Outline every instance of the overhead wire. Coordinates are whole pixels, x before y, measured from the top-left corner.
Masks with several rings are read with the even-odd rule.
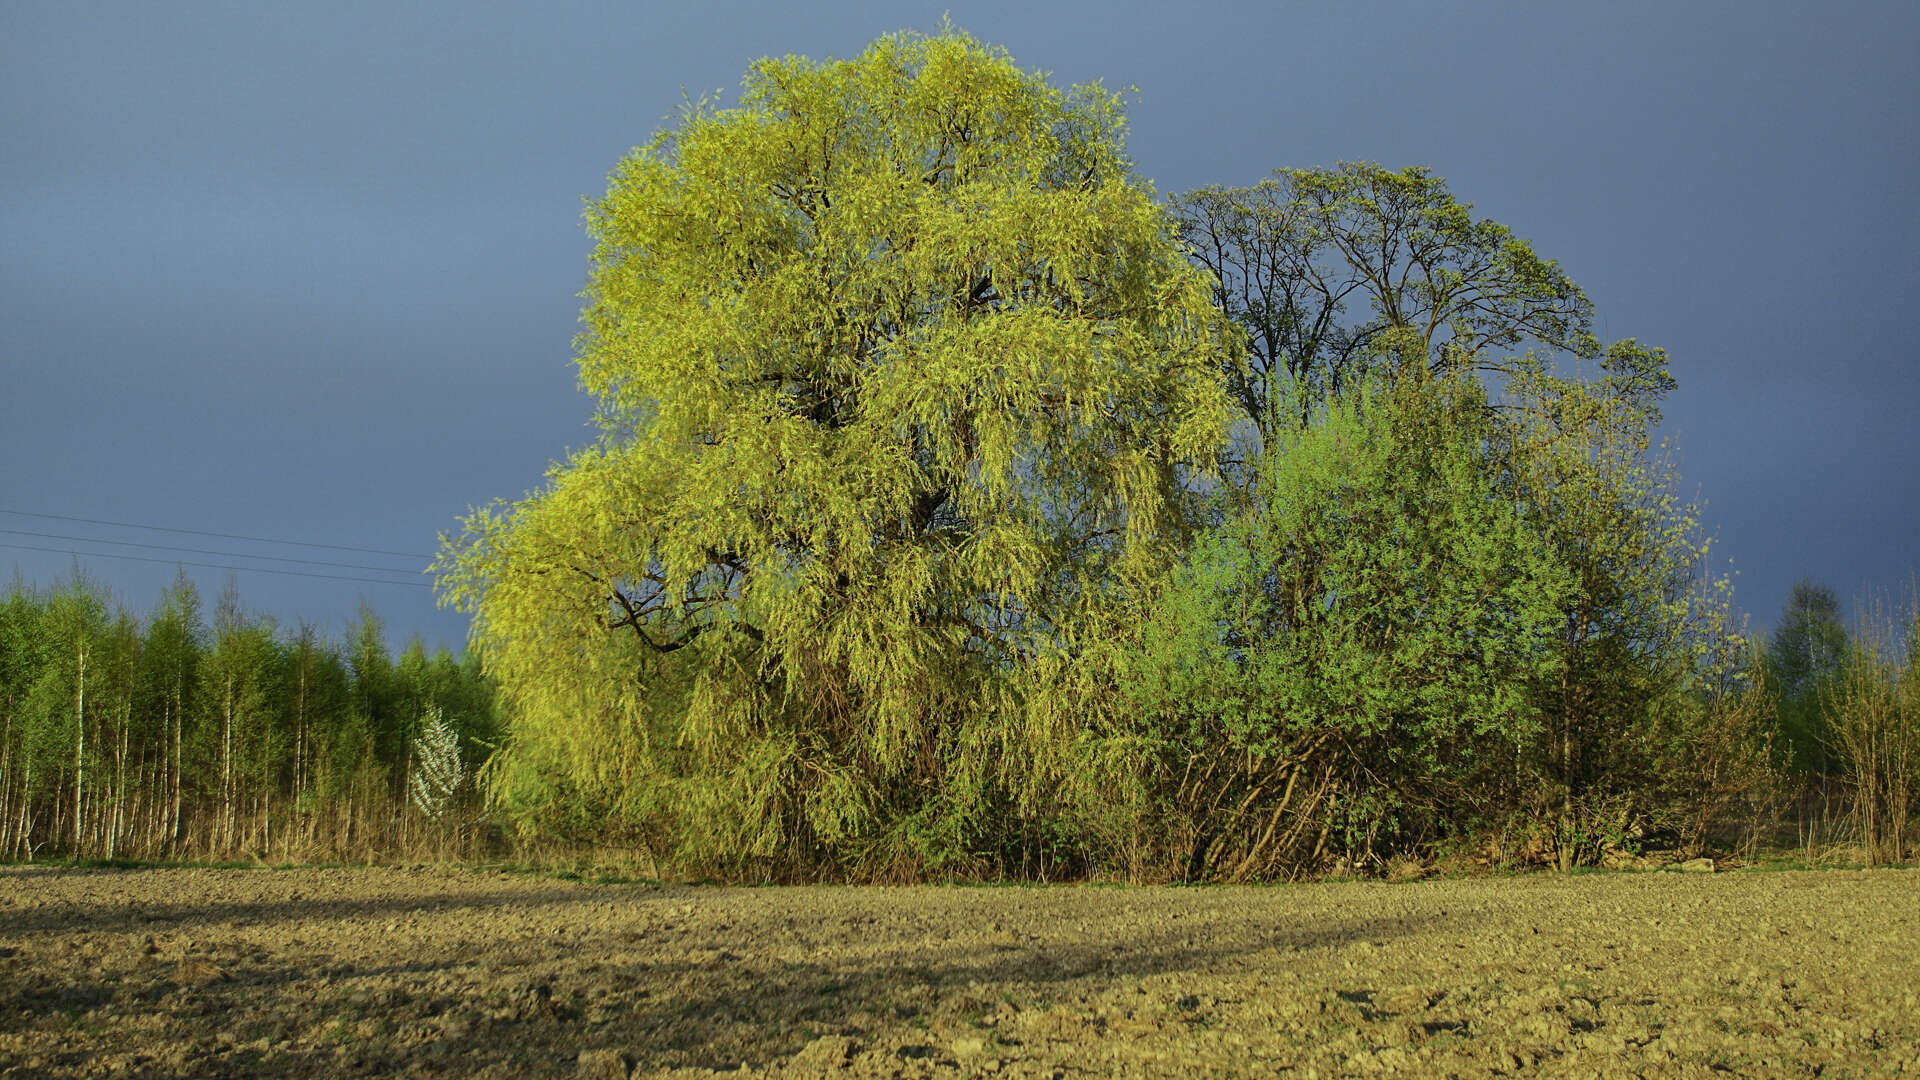
[[[0,529],[0,534],[32,537],[82,543],[102,544],[151,550],[176,551],[232,558],[249,559],[389,573],[415,573],[418,568],[397,568],[355,563],[349,563],[179,546],[40,532],[29,530]]]
[[[75,557],[96,557],[146,562],[168,565],[189,566],[245,572],[371,583],[413,588],[431,588],[428,582],[413,582],[292,570],[240,566],[112,553],[89,552],[0,541],[0,547],[71,555]]]
[[[403,552],[357,546],[298,541],[135,523],[15,510],[0,507],[0,514],[74,522],[105,526],[211,537],[252,542],[278,544],[430,560],[434,556],[413,552]]]

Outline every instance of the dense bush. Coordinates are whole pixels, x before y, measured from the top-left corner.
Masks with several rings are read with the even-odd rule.
[[[1336,398],[1312,413],[1308,425],[1277,433],[1260,457],[1254,494],[1196,540],[1189,560],[1155,584],[1071,659],[1054,662],[1030,700],[1040,730],[1066,737],[1049,762],[1046,812],[1081,821],[1138,877],[1265,877],[1315,865],[1325,854],[1380,855],[1435,838],[1509,784],[1516,758],[1543,728],[1532,687],[1557,676],[1564,662],[1553,645],[1573,579],[1539,543],[1511,493],[1500,491],[1497,430],[1476,382],[1414,380]]]

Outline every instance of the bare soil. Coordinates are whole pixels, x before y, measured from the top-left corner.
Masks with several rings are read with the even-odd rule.
[[[101,871],[0,867],[0,1076],[573,1076],[994,1077],[1359,1075],[1920,1076],[1920,873],[1909,871],[1579,875],[1245,888],[726,888],[602,885],[458,868]]]

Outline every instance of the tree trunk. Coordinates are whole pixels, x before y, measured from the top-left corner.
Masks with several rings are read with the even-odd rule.
[[[305,788],[307,764],[306,757],[307,724],[306,713],[310,660],[303,655],[300,667],[296,695],[296,706],[292,792],[296,798]]]
[[[84,788],[84,759],[85,737],[84,704],[85,676],[87,649],[83,639],[76,647],[77,666],[76,689],[76,730],[75,775],[73,807],[74,821],[74,857],[79,858],[82,852],[82,803]]]
[[[25,762],[20,803],[20,823],[17,833],[22,856],[29,862],[32,857],[31,832],[32,827],[31,806],[31,785],[32,763],[30,759]]]
[[[4,729],[0,731],[0,858],[12,850],[13,824],[12,810],[14,791],[12,764],[12,723],[13,703],[11,697],[6,701],[7,710]]]
[[[127,818],[125,805],[127,793],[126,772],[126,762],[129,746],[129,732],[131,721],[131,693],[122,702],[122,720],[119,744],[116,756],[116,774],[113,819],[107,847],[107,858],[114,858]]]
[[[171,712],[172,726],[172,755],[170,763],[170,801],[167,842],[170,853],[179,844],[181,830],[182,744],[183,674],[176,671]]]
[[[222,786],[221,841],[223,847],[231,847],[234,821],[232,761],[233,695],[233,676],[228,674],[222,701]]]

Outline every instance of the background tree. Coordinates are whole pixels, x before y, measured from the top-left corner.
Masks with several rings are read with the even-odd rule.
[[[138,723],[142,743],[146,742],[148,723],[143,715],[137,722],[134,706],[139,678],[141,635],[137,620],[124,609],[120,609],[102,636],[96,702],[100,740],[99,754],[101,811],[96,818],[99,849],[105,858],[114,858],[128,841],[133,824],[131,801],[135,794],[137,765],[129,759],[136,745],[135,728]]]
[[[273,722],[281,710],[282,664],[272,621],[250,616],[240,605],[237,589],[230,583],[217,600],[212,630],[212,647],[201,664],[202,698],[209,710],[206,753],[211,769],[207,780],[218,784],[219,823],[216,843],[225,850],[248,846],[264,849],[269,846],[265,828],[270,812],[269,800],[277,762],[284,756],[283,730]]]
[[[336,741],[336,771],[353,779],[347,804],[367,807],[405,798],[404,781],[409,721],[404,717],[401,693],[381,620],[369,605],[361,605],[356,623],[349,628],[346,657],[351,676],[351,710],[349,727]]]
[[[1920,659],[1920,592],[1907,596],[1903,611],[1882,595],[1863,600],[1855,629],[1837,668],[1820,686],[1822,731],[1835,770],[1849,797],[1848,820],[1868,863],[1905,861],[1911,848],[1913,816],[1920,798],[1920,678],[1914,667]]]
[[[1658,772],[1664,739],[1688,737],[1673,728],[1680,717],[1700,718],[1689,698],[1706,685],[1702,665],[1728,631],[1731,581],[1706,569],[1710,543],[1701,530],[1698,507],[1679,496],[1677,471],[1655,436],[1659,404],[1633,370],[1589,380],[1536,371],[1521,374],[1509,383],[1505,455],[1516,475],[1516,494],[1540,540],[1573,575],[1576,587],[1562,611],[1557,646],[1564,660],[1557,677],[1536,683],[1535,695],[1548,723],[1534,763],[1542,783],[1526,817],[1536,822],[1555,821],[1552,846],[1562,867],[1589,861],[1643,833],[1682,828],[1686,809],[1667,798],[1673,787]]]
[[[29,709],[33,722],[29,736],[41,761],[39,772],[65,794],[55,803],[56,820],[64,819],[64,828],[55,827],[57,834],[70,838],[72,851],[86,852],[88,813],[97,809],[90,799],[90,784],[98,783],[99,736],[89,705],[89,677],[97,687],[100,676],[95,656],[106,627],[107,608],[103,597],[76,564],[71,578],[55,587],[47,603],[43,623],[48,662],[31,694]]]
[[[340,647],[320,637],[312,626],[302,625],[287,650],[286,699],[289,711],[288,726],[294,735],[289,766],[289,785],[292,819],[306,844],[316,843],[330,828],[344,831],[352,826],[352,796],[359,790],[358,769],[365,759],[365,727],[353,704],[359,695],[348,663]],[[363,659],[363,666],[374,667],[370,660]]]
[[[34,781],[33,768],[36,739],[30,737],[36,727],[38,707],[32,705],[33,696],[47,662],[43,605],[17,573],[0,608],[0,858],[23,857],[31,852],[29,825],[33,807]]]
[[[197,588],[182,570],[147,623],[142,651],[141,696],[142,710],[158,721],[159,733],[157,781],[162,787],[165,812],[158,839],[169,847],[182,840],[185,749],[198,741],[201,640],[204,631]]]
[[[314,779],[314,749],[327,725],[323,719],[323,652],[315,627],[303,621],[288,644],[285,659],[287,721],[290,732],[290,762],[287,767],[289,785],[296,802],[295,814],[304,815],[310,812]]]
[[[1372,371],[1389,374],[1412,365],[1504,373],[1540,363],[1540,356],[1515,356],[1515,351],[1600,358],[1589,299],[1560,268],[1498,222],[1476,217],[1425,167],[1394,171],[1367,163],[1345,163],[1331,169],[1282,169],[1253,188],[1205,187],[1171,201],[1193,255],[1215,278],[1216,303],[1248,333],[1248,363],[1225,368],[1232,391],[1250,421],[1270,435],[1276,423],[1307,423],[1313,405]],[[1643,351],[1628,350],[1616,361],[1656,395],[1671,387],[1663,366]],[[1292,416],[1272,416],[1274,387],[1281,378],[1291,384]]]
[[[1765,657],[1788,765],[1803,781],[1819,787],[1833,773],[1832,735],[1825,722],[1826,702],[1847,662],[1850,644],[1838,599],[1829,587],[1804,579],[1794,586],[1768,641]]]
[[[1007,722],[1005,673],[1119,574],[1168,559],[1185,529],[1184,464],[1212,460],[1229,410],[1214,373],[1232,342],[1161,210],[1122,154],[1120,101],[1096,86],[1060,91],[963,33],[884,37],[853,61],[763,60],[750,68],[740,109],[695,108],[620,165],[587,219],[596,244],[578,348],[582,383],[598,397],[603,439],[554,470],[542,492],[474,514],[438,564],[445,597],[475,613],[474,641],[512,702],[518,726],[489,776],[504,806],[554,826],[612,820],[668,860],[760,872],[815,865],[866,875],[973,865],[994,791],[986,772]]]
[[[1640,790],[1644,819],[1677,838],[1682,851],[1692,856],[1714,848],[1741,848],[1750,854],[1776,824],[1789,788],[1777,762],[1778,738],[1773,695],[1760,641],[1744,635],[1722,579],[1696,588],[1690,604],[1696,655],[1693,664],[1681,667],[1686,679],[1652,711],[1650,730],[1640,740],[1649,753]],[[1651,830],[1627,829],[1622,846],[1632,851]]]

